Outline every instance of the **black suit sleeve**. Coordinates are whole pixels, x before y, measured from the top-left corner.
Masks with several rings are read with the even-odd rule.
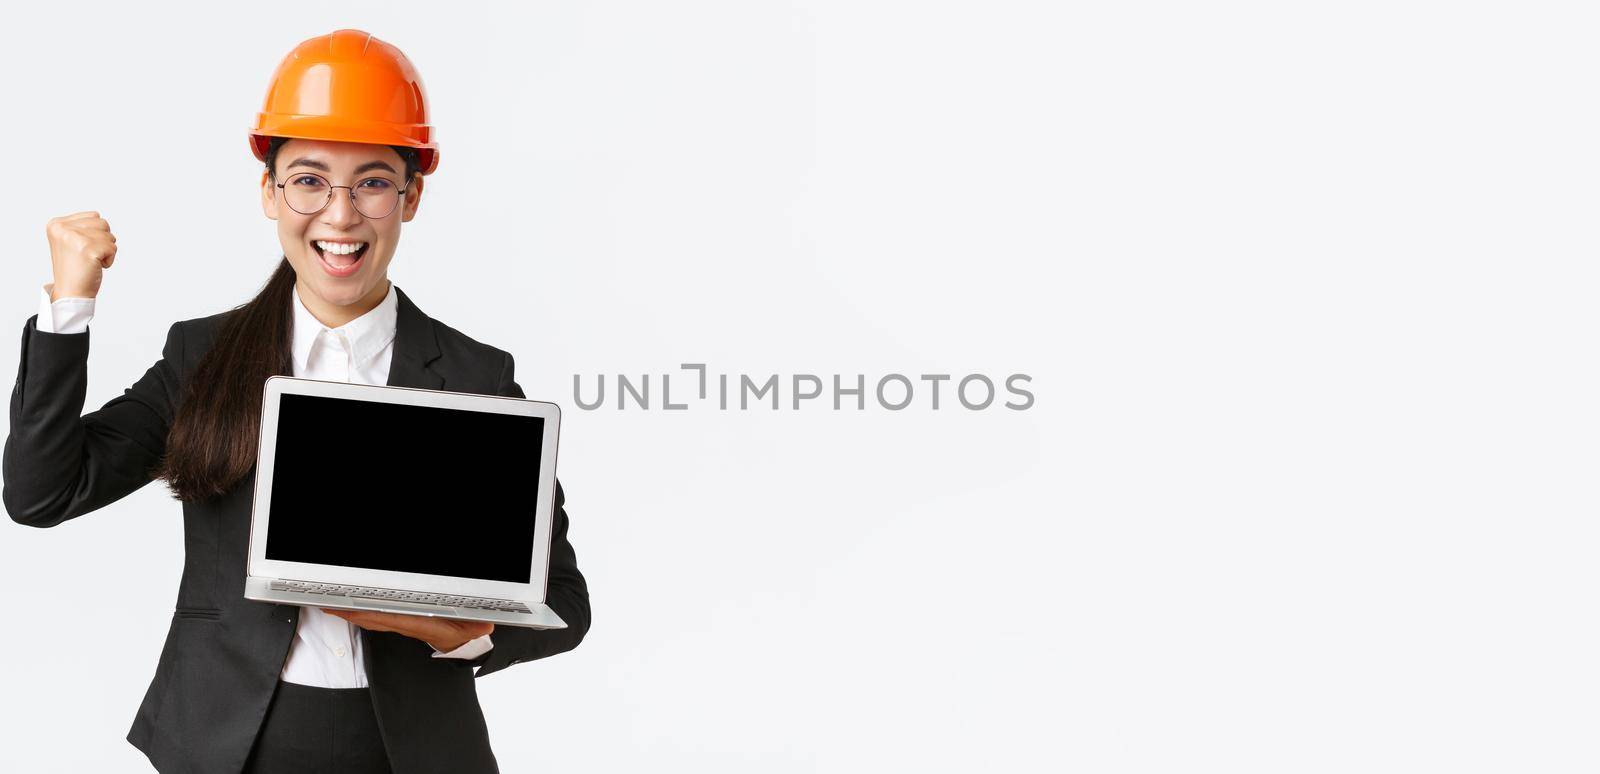
[[[85,402],[90,332],[52,333],[38,331],[34,314],[24,325],[17,379],[10,400],[9,432],[3,452],[3,504],[14,522],[46,528],[106,506],[152,481],[152,469],[159,463],[178,401],[183,345],[179,323],[170,327],[161,358],[132,386],[97,410],[80,417]]]
[[[489,652],[470,662],[480,666],[475,676],[481,677],[511,665],[554,655],[574,649],[585,638],[590,622],[590,608],[586,580],[577,567],[575,552],[568,538],[569,519],[564,509],[564,490],[557,479],[555,496],[546,602],[568,626],[564,629],[540,630],[523,627],[497,627],[491,636],[494,646]],[[514,380],[513,358],[507,354],[498,385],[498,395],[522,398],[526,396]]]

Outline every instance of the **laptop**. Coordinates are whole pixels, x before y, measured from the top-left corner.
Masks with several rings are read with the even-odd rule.
[[[245,597],[264,602],[433,616],[543,629],[567,626],[545,601],[555,488],[555,468],[560,412],[555,404],[518,398],[274,376],[265,383]]]

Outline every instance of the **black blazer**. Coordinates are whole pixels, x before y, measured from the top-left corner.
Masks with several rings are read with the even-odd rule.
[[[263,720],[295,633],[300,608],[243,599],[254,474],[222,496],[201,502],[183,502],[185,562],[171,623],[153,678],[126,738],[162,772],[239,772],[243,767]],[[38,332],[33,315],[24,325],[18,376],[10,401],[10,430],[3,451],[3,502],[14,522],[46,528],[106,506],[145,485],[162,452],[183,382],[209,347],[226,312],[172,324],[160,359],[127,391],[81,419],[86,390],[89,331],[65,334]],[[563,492],[558,481],[546,601],[569,626],[556,631],[497,626],[491,652],[472,660],[432,658],[428,644],[394,633],[362,630],[370,692],[394,772],[497,772],[473,681],[512,665],[568,651],[580,643],[590,626],[587,586],[569,539]],[[397,286],[398,320],[388,385],[525,397],[513,378],[512,355],[476,341],[422,313]]]

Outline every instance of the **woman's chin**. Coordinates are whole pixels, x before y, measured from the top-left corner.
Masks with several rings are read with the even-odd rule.
[[[319,293],[327,303],[337,306],[347,306],[359,302],[365,295],[364,289],[353,282],[336,282],[325,284],[319,289]]]

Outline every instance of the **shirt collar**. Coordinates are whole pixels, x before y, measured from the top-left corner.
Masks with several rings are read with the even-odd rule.
[[[390,280],[387,294],[379,304],[368,312],[338,328],[330,329],[321,323],[305,306],[295,285],[292,292],[293,321],[292,352],[297,372],[304,373],[313,347],[321,331],[342,332],[350,344],[352,365],[363,365],[390,344],[396,335],[397,315],[397,297],[395,285]]]

